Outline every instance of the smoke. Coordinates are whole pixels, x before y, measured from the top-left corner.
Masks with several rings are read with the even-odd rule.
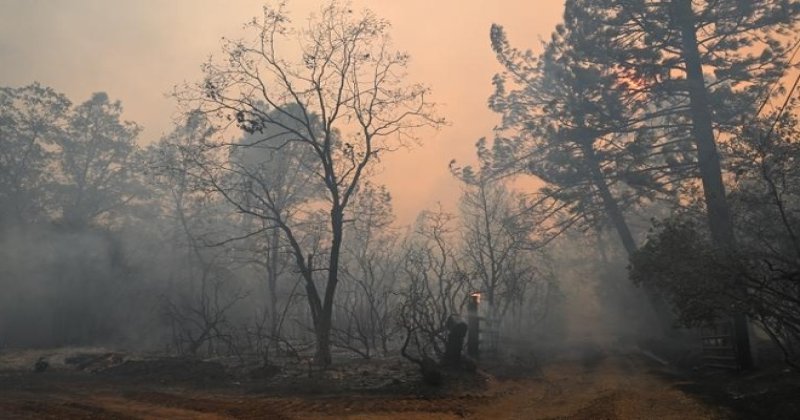
[[[74,230],[52,225],[22,225],[5,229],[0,237],[0,310],[0,343],[5,346],[24,347],[42,347],[72,345],[101,345],[113,343],[134,346],[142,345],[141,332],[156,324],[157,311],[153,310],[159,286],[157,282],[146,282],[157,270],[158,264],[147,264],[143,261],[132,262],[126,250],[146,244],[132,244],[131,239],[120,234],[98,229]]]
[[[566,302],[564,306],[566,345],[584,345],[588,343],[609,347],[634,344],[638,341],[658,336],[660,326],[644,291],[628,279],[628,257],[621,245],[615,241],[614,232],[602,231],[595,235],[587,235],[580,232],[571,232],[558,239],[553,246],[554,268]]]

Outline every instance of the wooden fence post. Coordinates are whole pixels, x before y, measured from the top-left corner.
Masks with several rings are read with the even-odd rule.
[[[478,307],[480,295],[481,294],[475,293],[470,296],[467,306],[467,314],[468,312],[467,321],[468,325],[467,346],[467,355],[477,361],[479,357],[479,324]]]

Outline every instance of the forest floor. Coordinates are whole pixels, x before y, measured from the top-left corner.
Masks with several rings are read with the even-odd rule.
[[[232,371],[219,362],[158,358],[140,358],[96,351],[104,356],[87,359],[86,353],[63,351],[46,353],[50,366],[40,374],[30,369],[43,352],[26,351],[0,351],[0,418],[51,419],[79,418],[162,419],[454,419],[458,418],[493,419],[643,419],[800,418],[800,378],[782,369],[763,371],[746,376],[730,374],[705,375],[675,372],[635,352],[591,350],[567,353],[550,359],[543,367],[524,360],[498,365],[484,365],[477,374],[448,374],[445,386],[434,388],[420,385],[415,367],[397,358],[336,362],[333,367],[322,372],[300,362],[265,375]]]

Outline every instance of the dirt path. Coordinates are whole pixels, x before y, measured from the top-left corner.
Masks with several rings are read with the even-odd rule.
[[[232,418],[309,419],[452,419],[460,418],[495,419],[701,419],[729,417],[721,409],[709,407],[675,388],[678,383],[658,376],[644,360],[637,357],[618,355],[586,363],[567,361],[552,363],[544,371],[541,379],[491,381],[488,390],[479,394],[441,397],[393,397],[345,396],[306,398],[267,397],[241,394],[162,389],[155,391],[146,387],[110,389],[93,386],[72,388],[63,384],[35,390],[3,390],[0,396],[0,418],[49,418],[226,419]]]
[[[590,365],[567,362],[555,363],[546,368],[542,380],[535,381],[527,380],[505,385],[511,388],[507,394],[484,406],[477,408],[471,417],[499,419],[701,419],[727,418],[731,417],[720,408],[710,407],[677,389],[678,382],[671,381],[650,372],[652,368],[641,358],[621,355],[606,358]]]

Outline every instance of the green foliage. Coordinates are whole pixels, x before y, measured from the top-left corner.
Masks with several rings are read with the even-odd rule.
[[[740,276],[740,266],[735,260],[715,251],[707,234],[696,221],[686,218],[679,217],[656,223],[646,242],[630,259],[630,278],[635,283],[649,286],[663,295],[675,310],[678,323],[688,327],[702,325],[730,313],[741,296],[736,295],[736,281]]]

